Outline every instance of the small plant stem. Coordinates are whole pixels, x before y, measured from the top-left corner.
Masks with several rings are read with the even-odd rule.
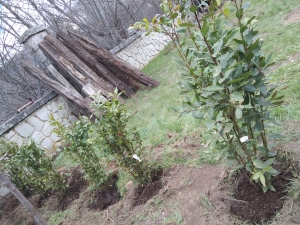
[[[240,165],[241,163],[244,164],[245,167],[246,165],[244,161],[240,155],[239,156],[235,150],[234,152],[235,158],[238,162]],[[226,136],[229,142],[230,146],[232,146],[233,142],[233,138],[230,138],[229,134],[227,133],[226,132]]]
[[[196,38],[191,38],[194,44],[198,51],[199,51],[199,46],[196,44],[195,39]],[[189,34],[191,37],[193,36],[189,27],[187,27]]]
[[[218,63],[215,57],[212,56],[213,54],[211,47],[208,42],[207,38],[206,37],[202,35],[204,42],[205,42],[208,49],[210,53],[210,55],[216,66],[217,64],[218,66]],[[197,14],[196,11],[194,14],[199,28],[201,32],[202,27]],[[221,78],[223,78],[223,75],[220,73]]]
[[[232,120],[234,125],[234,129],[233,129],[236,136],[240,145],[246,154],[248,159],[248,161],[252,163],[252,159],[250,154],[249,153],[246,145],[240,141],[241,133],[240,129],[237,123],[235,118],[235,114],[234,109],[232,109],[232,113],[231,120]]]
[[[209,51],[210,55],[210,56],[212,59],[215,65],[218,66],[219,64],[215,57],[213,55],[212,49],[209,43],[208,42],[207,38],[203,35],[202,36],[202,37]],[[196,18],[198,26],[201,32],[202,27],[197,14],[196,11],[194,14]],[[225,81],[223,81],[223,83],[225,87],[225,93],[226,91],[229,96],[230,94],[230,90],[229,90]],[[224,76],[221,71],[219,74],[222,79]]]
[[[253,130],[252,129],[251,124],[247,124],[248,132],[248,133],[250,137],[250,139],[254,140]],[[257,153],[257,151],[256,144],[253,145],[253,149],[255,156]]]
[[[179,55],[185,63],[187,68],[190,70],[190,66],[187,59],[186,58],[182,53],[180,50],[180,48],[178,48],[181,47],[178,41],[177,43],[173,37],[173,35],[168,32],[164,26],[160,26],[163,28],[165,34],[169,37],[170,37],[170,38],[175,46],[179,54]],[[179,45],[179,47],[177,46]]]

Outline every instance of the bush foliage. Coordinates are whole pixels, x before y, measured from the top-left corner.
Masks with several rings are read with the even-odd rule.
[[[191,1],[185,0],[179,1],[163,0],[160,8],[165,14],[155,16],[152,21],[145,20],[137,23],[132,27],[146,30],[146,36],[152,32],[159,32],[164,33],[170,37],[177,49],[180,57],[179,63],[183,68],[183,80],[179,83],[183,93],[187,96],[184,105],[180,112],[184,113],[191,112],[193,117],[204,120],[209,130],[220,135],[220,138],[216,141],[218,150],[229,159],[235,160],[237,169],[242,168],[252,174],[250,179],[260,183],[264,191],[275,190],[270,181],[272,176],[276,176],[278,172],[273,168],[276,153],[269,150],[266,127],[277,124],[275,120],[270,117],[270,108],[282,104],[282,97],[277,92],[274,85],[269,84],[265,73],[270,64],[270,56],[265,56],[261,50],[263,42],[260,38],[256,26],[257,20],[253,17],[244,19],[244,12],[248,7],[250,3],[245,3],[238,1],[227,2],[221,7],[221,0],[211,1],[207,12],[202,19],[198,12],[198,6],[191,4]]]

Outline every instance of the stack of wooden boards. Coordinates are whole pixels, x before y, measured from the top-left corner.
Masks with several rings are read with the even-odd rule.
[[[157,87],[159,83],[144,74],[139,70],[122,60],[107,50],[99,46],[90,40],[80,35],[72,33],[67,34],[60,31],[55,36],[48,34],[40,44],[39,42],[39,47],[51,62],[53,64],[46,68],[46,73],[55,78],[55,80],[46,75],[44,72],[27,61],[23,61],[22,65],[25,71],[46,83],[59,93],[63,95],[75,103],[85,111],[91,112],[89,105],[91,95],[99,91],[106,97],[116,88],[124,93],[128,98],[132,97],[139,88],[141,84],[150,87]],[[64,78],[66,77],[74,82],[80,90],[79,92]],[[63,77],[58,71],[59,70],[65,77]]]

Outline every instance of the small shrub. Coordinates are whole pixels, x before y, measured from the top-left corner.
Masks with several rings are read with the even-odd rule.
[[[1,139],[0,140],[0,151],[2,156],[6,156],[0,162],[0,167],[8,176],[12,183],[18,187],[23,193],[27,194],[34,190],[35,193],[44,194],[50,191],[60,191],[64,190],[66,186],[63,179],[61,175],[56,172],[53,167],[51,159],[46,156],[45,151],[41,149],[31,140],[30,140],[29,144],[18,147],[18,145],[14,143],[8,143]]]
[[[276,124],[275,120],[270,117],[270,108],[281,105],[283,96],[279,95],[273,85],[269,84],[265,72],[270,65],[270,56],[266,57],[261,50],[263,42],[259,37],[255,24],[255,17],[249,18],[244,18],[244,12],[250,3],[241,4],[244,1],[227,1],[221,9],[221,0],[210,1],[208,12],[201,20],[197,12],[198,7],[187,0],[177,1],[163,0],[161,6],[164,15],[156,15],[150,23],[147,19],[132,26],[139,29],[146,29],[146,36],[153,31],[164,33],[170,37],[178,51],[180,59],[178,63],[183,66],[183,79],[180,83],[182,94],[186,94],[185,107],[179,111],[183,113],[192,113],[193,118],[204,119],[209,130],[221,136],[216,141],[216,148],[226,157],[237,162],[237,169],[243,168],[251,174],[251,180],[260,183],[264,191],[275,190],[270,181],[272,177],[279,173],[273,168],[276,153],[271,151],[268,146],[266,127]]]
[[[89,183],[92,190],[100,186],[108,177],[101,164],[102,158],[98,151],[93,143],[88,142],[89,136],[91,135],[93,124],[88,117],[83,116],[77,121],[69,127],[66,127],[58,121],[53,118],[55,117],[50,116],[51,125],[56,127],[55,132],[64,140],[65,144],[64,151],[60,154],[64,154],[72,160],[81,165],[83,169],[85,174],[85,178]]]
[[[97,117],[95,120],[91,130],[91,134],[88,142],[95,145],[100,149],[102,149],[103,153],[107,155],[112,155],[115,159],[119,166],[127,170],[135,180],[143,184],[146,184],[151,182],[150,168],[144,156],[144,151],[139,133],[135,127],[129,130],[127,125],[129,117],[125,110],[125,108],[118,99],[119,95],[117,94],[117,90],[113,93],[110,101],[106,100],[99,95],[94,96],[94,100],[91,105],[95,112],[94,113]]]

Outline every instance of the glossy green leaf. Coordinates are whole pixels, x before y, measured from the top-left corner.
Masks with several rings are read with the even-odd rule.
[[[220,86],[208,86],[210,87],[203,88],[203,90],[210,91],[219,91],[224,90],[224,88]]]
[[[236,16],[239,20],[240,19],[243,17],[243,9],[238,9],[236,12]]]
[[[253,159],[253,163],[254,167],[261,169],[265,168],[266,167],[264,163],[260,160],[259,159],[255,159],[254,161]]]
[[[209,30],[209,26],[208,25],[207,20],[204,20],[203,26],[202,27],[201,32],[204,37],[206,37],[207,34]]]
[[[242,103],[244,100],[243,96],[243,92],[234,91],[236,92],[232,92],[230,95],[230,98],[231,100],[236,101]]]
[[[271,158],[269,159],[265,162],[264,163],[265,166],[270,166],[275,162],[275,158]]]
[[[225,8],[224,7],[223,12],[226,17],[229,17],[230,15],[230,9],[229,8]]]
[[[175,12],[175,14],[174,12],[171,16],[171,19],[175,19],[178,15],[179,14]]]
[[[256,89],[253,85],[249,84],[248,84],[246,85],[242,88],[242,89],[249,92],[253,92],[257,90]]]
[[[191,23],[182,23],[178,26],[183,27],[190,27],[195,26]]]
[[[259,172],[258,172],[253,175],[253,179],[255,180],[259,179],[260,175],[262,174],[260,170]]]
[[[197,12],[198,8],[198,6],[194,5],[193,4],[190,8],[190,11],[194,13]]]
[[[259,178],[261,183],[262,183],[263,186],[266,186],[265,179],[265,178],[264,174],[261,173]]]
[[[264,193],[267,192],[268,188],[267,186],[263,186],[262,188]]]
[[[240,107],[237,107],[235,111],[235,114],[237,119],[241,119],[242,117],[242,113],[243,115],[242,110]]]

